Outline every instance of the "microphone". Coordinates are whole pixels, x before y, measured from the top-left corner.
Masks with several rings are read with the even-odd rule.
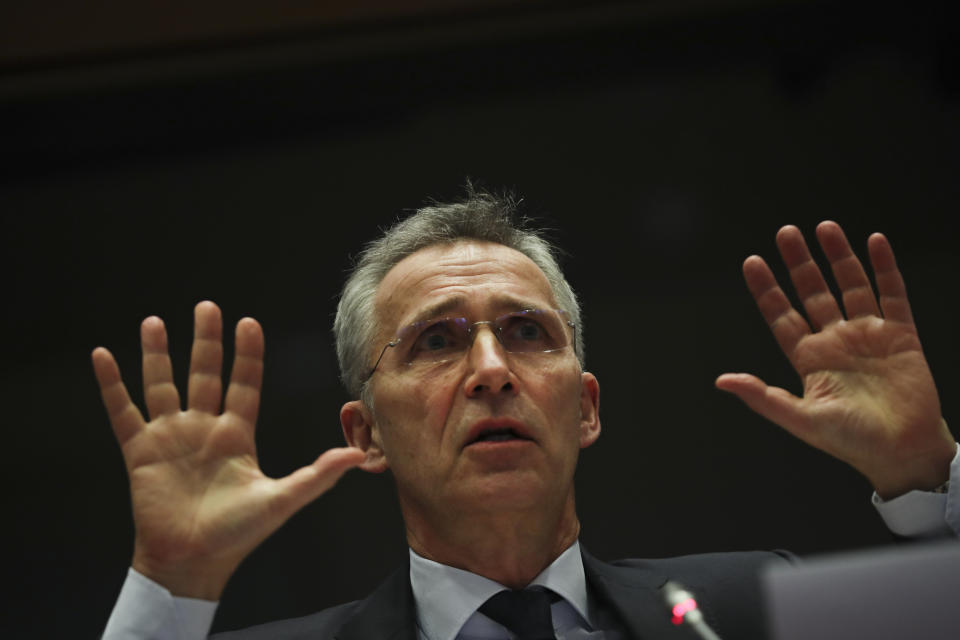
[[[702,613],[699,609],[693,595],[680,584],[674,581],[668,581],[661,588],[665,603],[672,614],[672,621],[674,625],[688,625],[702,640],[721,640],[719,636],[710,628],[704,620]]]

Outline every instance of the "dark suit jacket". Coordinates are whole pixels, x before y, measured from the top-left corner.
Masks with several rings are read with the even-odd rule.
[[[631,559],[607,564],[582,551],[588,587],[603,615],[610,616],[634,638],[650,640],[696,638],[689,630],[672,624],[658,588],[670,579],[678,581],[693,593],[710,626],[725,640],[758,640],[766,637],[758,574],[765,563],[789,561],[789,554],[770,552],[745,552],[702,554],[655,560]],[[341,605],[307,616],[279,621],[213,636],[218,640],[417,640],[414,601],[409,579],[409,568],[407,563],[392,575],[364,600]]]

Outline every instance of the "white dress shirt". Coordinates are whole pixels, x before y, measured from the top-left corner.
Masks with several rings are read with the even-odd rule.
[[[419,640],[507,640],[511,637],[502,626],[475,610],[488,598],[505,587],[475,574],[427,560],[410,551],[411,564],[410,575],[416,605]],[[201,640],[207,636],[217,607],[217,602],[172,596],[168,590],[130,568],[126,579],[103,636],[103,640]],[[950,468],[950,487],[947,493],[914,491],[885,502],[874,493],[873,504],[888,527],[895,534],[912,537],[960,536],[960,446]],[[552,605],[553,621],[559,640],[601,639],[603,635],[591,626],[592,613],[578,543],[574,543],[531,583],[549,587],[563,598]]]
[[[410,550],[410,579],[416,607],[419,640],[509,640],[513,637],[506,628],[476,610],[488,599],[508,587],[478,575],[426,559]],[[557,640],[599,639],[604,637],[602,632],[594,630],[582,559],[578,541],[570,546],[529,584],[546,587],[562,597],[550,607]]]

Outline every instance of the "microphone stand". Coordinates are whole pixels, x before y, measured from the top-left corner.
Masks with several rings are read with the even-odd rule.
[[[671,612],[673,625],[686,625],[690,628],[703,640],[722,640],[707,624],[691,593],[678,583],[674,581],[668,581],[661,588],[665,603]]]

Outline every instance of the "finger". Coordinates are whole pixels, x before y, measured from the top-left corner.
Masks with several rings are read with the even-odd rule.
[[[103,347],[98,347],[92,352],[91,357],[103,401],[112,427],[116,437],[121,446],[128,440],[142,430],[145,425],[142,415],[132,401],[124,384],[117,364],[111,353]]]
[[[141,343],[143,355],[143,379],[145,399],[150,418],[154,419],[162,415],[172,414],[180,411],[180,401],[178,392],[173,381],[171,360],[169,356],[166,332],[163,321],[158,317],[152,316],[145,319],[141,325]]]
[[[715,383],[717,388],[732,393],[738,397],[753,411],[780,426],[797,437],[809,442],[809,423],[801,409],[802,399],[781,388],[770,386],[754,375],[743,373],[728,373],[718,377]]]
[[[871,283],[860,261],[853,252],[841,227],[833,221],[824,221],[818,225],[816,231],[819,242],[829,262],[836,281],[841,291],[846,316],[850,319],[865,316],[879,316],[880,312]]]
[[[225,411],[236,414],[249,423],[251,429],[255,424],[259,406],[263,367],[264,339],[260,325],[253,318],[243,318],[236,326],[236,348],[230,383],[226,394]]]
[[[844,318],[835,298],[829,289],[818,266],[812,257],[801,233],[797,227],[789,225],[780,229],[776,239],[779,250],[785,264],[789,270],[792,282],[814,328],[820,329]]]
[[[322,454],[314,463],[298,470],[277,482],[286,497],[281,508],[285,519],[333,487],[346,471],[363,463],[366,458],[364,451],[354,447],[333,448]]]
[[[760,311],[775,337],[780,347],[791,361],[795,346],[802,338],[810,333],[810,328],[806,321],[793,307],[775,278],[767,263],[760,256],[751,256],[743,263],[743,274],[747,285]]]
[[[222,392],[221,372],[223,355],[222,336],[222,316],[219,308],[213,302],[205,301],[196,305],[194,314],[195,318],[194,339],[192,348],[188,386],[188,408],[215,414],[219,412]]]
[[[892,248],[888,240],[883,234],[875,233],[868,240],[868,250],[875,275],[882,310],[885,318],[913,325],[914,321],[903,278],[897,266]]]

